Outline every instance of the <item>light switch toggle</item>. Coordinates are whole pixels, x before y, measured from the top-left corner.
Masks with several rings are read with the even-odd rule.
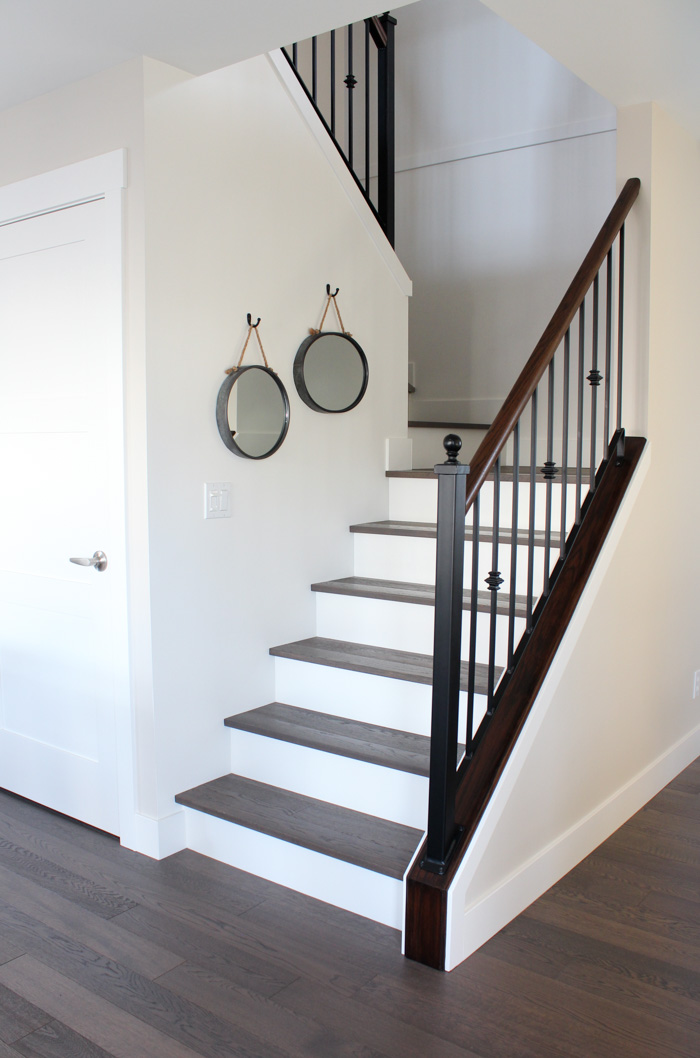
[[[212,483],[205,483],[204,489],[205,493],[205,504],[204,515],[205,519],[222,518],[229,518],[232,516],[231,507],[231,482],[214,482]]]

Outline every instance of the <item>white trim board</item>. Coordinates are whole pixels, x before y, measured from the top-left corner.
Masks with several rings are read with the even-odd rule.
[[[603,134],[616,133],[616,127],[606,118],[584,120],[546,129],[525,131],[493,139],[469,142],[397,158],[396,163],[396,172],[403,172],[446,163],[471,159],[504,152],[540,146],[561,141]]]
[[[46,213],[102,198],[109,192],[124,189],[127,185],[127,153],[125,149],[119,149],[102,155],[0,187],[0,223],[8,224]]]

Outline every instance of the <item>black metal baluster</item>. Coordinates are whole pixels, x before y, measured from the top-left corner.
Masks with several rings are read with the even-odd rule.
[[[544,464],[543,475],[545,480],[546,494],[545,521],[543,594],[548,595],[550,584],[550,562],[552,515],[552,483],[556,473],[556,465],[553,459],[554,400],[554,359],[552,358],[549,363],[548,376],[548,413],[546,451],[547,457]]]
[[[597,456],[596,451],[597,417],[597,390],[603,377],[598,370],[598,339],[599,317],[599,274],[594,278],[593,291],[592,349],[592,366],[587,378],[591,387],[591,428],[589,485],[591,493],[595,491],[595,480]]]
[[[353,111],[353,91],[357,82],[353,72],[353,26],[348,24],[347,31],[347,49],[348,73],[344,81],[348,91],[348,149],[347,156],[350,167],[354,169],[353,160],[354,146],[353,142],[354,138]]]
[[[580,524],[581,517],[582,469],[583,435],[584,372],[585,320],[585,299],[579,309],[579,354],[578,367],[577,414],[576,487],[576,509],[575,514],[576,524]]]
[[[313,35],[312,40],[312,97],[315,104],[317,103],[317,37]]]
[[[331,30],[330,34],[330,126],[332,135],[335,139],[336,123],[336,57],[335,30]]]
[[[489,641],[487,711],[490,716],[493,710],[493,698],[495,686],[495,661],[496,645],[498,592],[503,582],[498,566],[499,541],[500,529],[500,492],[501,464],[499,455],[494,466],[494,486],[491,569],[485,583],[491,593],[490,612]]]
[[[364,86],[365,98],[365,186],[367,197],[369,197],[370,177],[370,87],[371,83],[370,72],[370,35],[369,22],[365,22],[365,82]]]
[[[612,357],[612,319],[613,297],[613,252],[611,247],[607,255],[606,290],[606,340],[605,363],[604,412],[604,449],[603,456],[607,459],[607,451],[611,440],[610,427],[611,383]]]
[[[508,670],[512,669],[514,649],[515,613],[516,592],[517,558],[519,487],[520,433],[520,420],[514,426],[513,437],[513,482],[511,528],[511,548],[509,610],[508,643]]]
[[[421,862],[424,868],[442,874],[456,834],[455,803],[460,676],[466,489],[468,467],[458,463],[457,455],[461,447],[461,439],[455,435],[448,435],[443,442],[449,459],[434,468],[438,477],[438,510],[436,556],[435,617],[428,823],[426,858]]]
[[[377,190],[377,211],[390,244],[394,246],[395,224],[395,75],[394,32],[397,20],[387,13],[381,17],[381,24],[386,34],[386,45],[378,50],[378,70],[377,103],[378,108],[377,147],[378,177]]]
[[[298,67],[298,44],[294,43],[292,46],[292,59],[294,67]]]
[[[527,595],[526,614],[526,628],[529,632],[532,627],[534,575],[534,549],[535,527],[535,503],[537,448],[537,389],[534,390],[531,400],[531,428],[530,451],[530,486],[529,509],[528,556]]]
[[[476,495],[472,507],[472,567],[470,601],[470,625],[468,671],[467,725],[466,740],[466,756],[471,757],[473,750],[473,734],[476,663],[477,625],[478,615],[479,557],[480,512],[480,494]]]
[[[623,370],[623,328],[624,306],[624,280],[625,228],[624,223],[620,229],[619,238],[618,281],[618,344],[617,387],[617,407],[616,430],[618,439],[616,457],[619,462],[624,456],[624,432],[622,428],[622,392]]]
[[[562,434],[562,480],[560,546],[560,559],[564,559],[566,551],[567,509],[568,465],[568,448],[570,385],[570,327],[566,332],[564,344],[563,389]]]

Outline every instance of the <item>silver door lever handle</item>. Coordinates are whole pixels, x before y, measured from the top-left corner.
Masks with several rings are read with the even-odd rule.
[[[93,567],[99,572],[103,571],[107,568],[108,562],[107,557],[103,551],[95,551],[92,557],[70,557],[69,561],[80,566]]]

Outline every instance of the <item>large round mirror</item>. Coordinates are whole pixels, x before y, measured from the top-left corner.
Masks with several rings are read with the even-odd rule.
[[[275,373],[268,368],[256,365],[238,368],[226,377],[219,391],[216,409],[217,426],[222,439],[227,448],[239,456],[254,459],[263,459],[274,453],[281,445],[287,433],[289,424],[289,402],[286,389]]]
[[[345,412],[355,407],[363,397],[368,384],[368,364],[363,350],[353,338],[340,332],[320,332],[307,337],[299,347],[294,364],[294,381],[300,397],[308,406],[317,411],[331,413]]]

